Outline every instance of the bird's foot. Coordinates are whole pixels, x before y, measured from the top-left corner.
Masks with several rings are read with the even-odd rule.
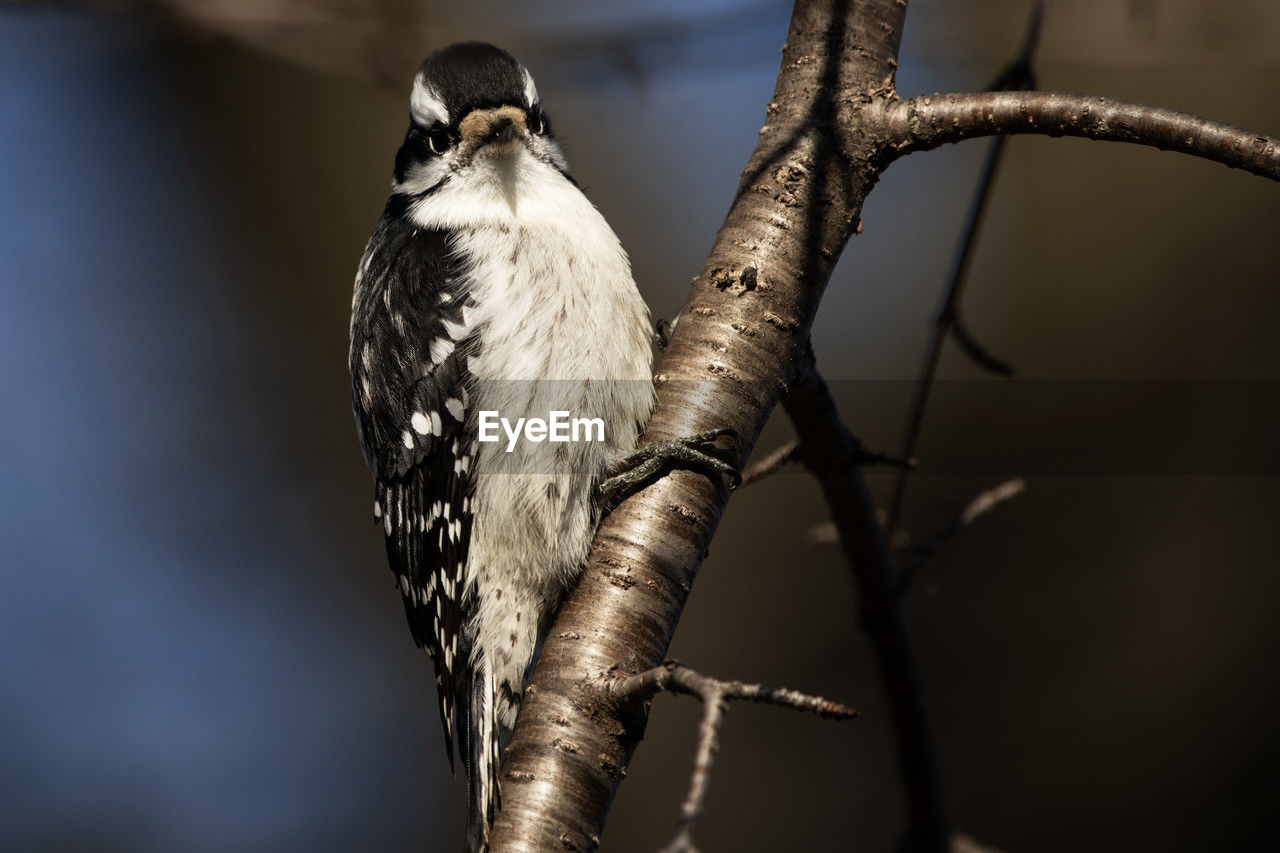
[[[669,321],[660,318],[656,321],[654,331],[655,338],[657,345],[660,349],[665,351],[668,347],[677,321]]]
[[[685,468],[699,470],[713,477],[721,477],[731,491],[741,483],[741,474],[736,467],[713,454],[716,440],[722,437],[737,438],[737,432],[731,429],[715,429],[676,439],[654,442],[639,448],[631,453],[624,459],[615,473],[600,484],[600,494],[607,508],[611,508],[638,490],[666,468]]]

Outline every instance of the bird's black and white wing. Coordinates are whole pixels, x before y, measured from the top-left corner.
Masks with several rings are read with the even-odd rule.
[[[434,662],[448,753],[452,764],[456,726],[466,726],[457,706],[460,675],[465,675],[468,642],[460,634],[475,603],[463,580],[472,525],[472,501],[475,488],[473,430],[466,429],[471,415],[467,361],[466,298],[446,231],[417,228],[400,216],[384,215],[369,243],[357,276],[350,353],[354,408],[361,445],[375,480],[374,516],[384,530],[389,561],[399,587],[415,643],[427,650]]]

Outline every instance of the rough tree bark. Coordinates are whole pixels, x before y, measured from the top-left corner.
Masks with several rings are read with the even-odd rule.
[[[1007,133],[1068,134],[1169,147],[1280,179],[1280,147],[1275,140],[1181,114],[1098,99],[1040,93],[1008,93],[899,99],[893,80],[907,0],[796,0],[773,100],[729,213],[691,292],[657,374],[658,404],[641,444],[723,427],[736,430],[738,463],[746,459],[766,419],[805,360],[807,336],[824,288],[878,176],[898,155],[969,137]],[[643,732],[648,708],[621,704],[611,684],[662,663],[690,589],[729,496],[703,475],[678,470],[625,501],[601,524],[585,575],[564,602],[535,670],[502,767],[503,804],[491,834],[493,850],[590,850],[598,846],[610,805]],[[911,821],[907,838],[917,850],[945,850],[947,835],[924,725],[899,745]],[[853,460],[823,474],[823,485],[849,536],[865,527],[845,548],[863,572],[890,559]],[[806,441],[819,441],[839,420],[806,422],[803,385],[789,403]],[[903,713],[922,721],[914,672],[881,673],[900,682]],[[893,624],[876,627],[864,598],[864,617],[892,652],[904,637]]]

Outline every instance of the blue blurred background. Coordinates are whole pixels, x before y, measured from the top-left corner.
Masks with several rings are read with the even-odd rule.
[[[354,438],[345,363],[351,275],[384,199],[413,67],[430,47],[473,36],[507,45],[533,69],[579,179],[621,236],[654,314],[673,317],[723,218],[770,95],[790,8],[781,2],[458,4],[383,2],[178,2],[0,6],[0,441],[0,849],[41,851],[446,850],[460,847],[464,796],[441,752],[429,662],[413,648],[368,514],[369,484]],[[908,528],[928,532],[1005,474],[1027,474],[1030,491],[949,548],[915,594],[910,610],[938,736],[956,826],[1006,850],[1191,850],[1247,847],[1268,833],[1280,783],[1280,619],[1275,618],[1280,287],[1280,191],[1263,180],[1166,153],[1076,141],[1021,138],[1011,143],[966,301],[971,325],[1022,377],[994,399],[976,370],[949,351],[906,514]],[[736,496],[684,618],[672,653],[710,672],[815,691],[859,706],[865,717],[844,726],[756,707],[733,710],[700,837],[704,850],[887,849],[902,823],[887,726],[839,554],[806,546],[806,531],[826,517],[813,483],[796,472]],[[871,198],[815,328],[815,346],[853,427],[871,447],[896,447],[907,398],[984,148],[972,143],[895,164]],[[1280,13],[1268,2],[1051,3],[1041,61],[1041,85],[1161,103],[1280,136]],[[905,93],[980,87],[1018,45],[1026,2],[912,2],[899,88]],[[692,756],[697,707],[662,698],[614,811],[605,849],[653,850],[674,827]],[[779,417],[759,445],[766,451],[789,436]],[[1138,436],[1139,458],[1101,451]]]

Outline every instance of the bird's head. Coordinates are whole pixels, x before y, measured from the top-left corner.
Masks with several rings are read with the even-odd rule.
[[[552,134],[531,74],[507,52],[487,43],[471,42],[451,45],[428,56],[415,76],[411,96],[410,126],[396,158],[393,192],[407,197],[429,194],[449,183],[509,183],[520,169],[550,169],[566,175],[566,161]]]

